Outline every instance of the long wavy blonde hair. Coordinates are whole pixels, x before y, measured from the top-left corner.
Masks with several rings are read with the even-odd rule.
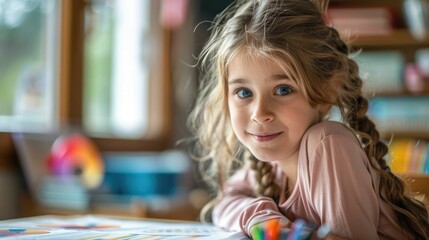
[[[305,0],[239,0],[232,4],[216,17],[212,25],[211,34],[199,57],[199,64],[204,74],[201,80],[197,103],[188,120],[189,126],[195,135],[194,154],[200,160],[204,178],[213,188],[217,197],[221,196],[223,183],[244,161],[245,155],[249,153],[234,135],[230,122],[227,101],[227,89],[228,65],[237,53],[245,49],[253,54],[283,61],[285,66],[296,76],[295,80],[308,101],[311,105],[326,104],[337,106],[341,113],[342,121],[354,131],[374,168],[380,177],[379,194],[393,209],[406,234],[415,239],[429,239],[428,211],[423,204],[406,194],[403,181],[391,172],[385,158],[389,148],[381,140],[375,125],[367,116],[368,101],[362,95],[362,81],[359,75],[358,65],[349,57],[351,53],[350,47],[343,41],[337,31],[326,24],[324,16],[328,3],[327,1]],[[266,174],[267,163],[258,162],[252,166],[261,173],[256,175],[261,184],[263,174]],[[278,201],[278,191],[266,191],[261,187],[258,193],[269,196]],[[202,212],[201,217],[210,221],[210,202]],[[265,182],[262,186],[269,186]]]

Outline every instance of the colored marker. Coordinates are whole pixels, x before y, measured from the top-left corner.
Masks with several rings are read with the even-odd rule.
[[[330,229],[328,225],[322,225],[317,231],[317,240],[321,240],[326,238],[329,234],[330,233]]]
[[[257,226],[254,226],[251,235],[252,233],[252,239],[257,240],[264,240],[264,233],[260,226],[256,225]]]
[[[295,221],[292,227],[292,231],[290,233],[288,237],[288,240],[300,240],[301,234],[303,230],[304,225],[305,227],[305,222],[303,220],[299,219]]]
[[[291,231],[292,230],[288,228],[286,229],[281,229],[280,233],[279,234],[279,240],[287,240],[288,238],[288,236]]]
[[[280,231],[279,223],[278,219],[272,219],[268,221],[265,233],[265,236],[264,240],[277,240],[279,239],[279,235]]]
[[[301,234],[300,239],[304,239],[308,240],[311,239],[313,232],[317,231],[318,225],[314,223],[306,223],[301,232]]]

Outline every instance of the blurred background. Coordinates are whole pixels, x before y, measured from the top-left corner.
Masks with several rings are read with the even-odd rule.
[[[232,0],[0,0],[0,189],[3,193],[0,203],[0,220],[44,214],[70,214],[93,213],[125,216],[196,220],[200,209],[209,198],[209,192],[198,176],[197,163],[188,155],[188,146],[179,142],[191,136],[186,127],[186,119],[194,103],[199,76],[195,58],[209,35],[210,20],[229,4]],[[364,82],[364,93],[370,100],[369,116],[377,123],[384,140],[391,145],[390,161],[393,170],[404,177],[410,189],[417,198],[427,201],[429,190],[429,71],[428,2],[424,0],[332,0],[327,19],[359,53],[352,56],[359,64]]]

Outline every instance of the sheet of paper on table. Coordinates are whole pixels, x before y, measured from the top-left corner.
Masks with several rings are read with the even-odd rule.
[[[209,224],[193,222],[167,221],[148,219],[132,219],[93,215],[85,215],[81,216],[69,216],[65,217],[57,216],[44,216],[12,220],[0,221],[0,239],[83,239],[87,240],[116,239],[127,239],[132,240],[143,239],[147,240],[168,239],[191,239],[220,240],[224,239],[233,240],[247,240],[248,238],[240,232],[230,232]]]

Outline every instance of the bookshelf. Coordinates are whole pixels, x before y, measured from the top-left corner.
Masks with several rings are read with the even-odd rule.
[[[425,202],[429,208],[429,154],[429,32],[424,36],[416,34],[416,23],[411,21],[405,7],[406,0],[331,0],[327,18],[347,40],[354,50],[360,50],[364,60],[359,63],[359,55],[356,59],[362,72],[369,74],[363,84],[375,83],[378,88],[365,92],[370,101],[369,117],[375,121],[383,138],[389,143],[394,145],[391,149],[391,162],[402,167],[396,172],[402,176],[410,191]],[[374,72],[380,72],[379,77],[365,66],[365,62],[374,67]],[[371,109],[375,104],[379,105],[377,109]],[[419,171],[415,166],[421,166]],[[423,26],[429,24],[423,22]],[[399,163],[394,161],[403,161]]]
[[[356,38],[356,41],[352,43],[358,47],[366,49],[377,49],[400,48],[423,48],[429,46],[429,39],[419,40],[415,39],[407,28],[399,28],[393,30],[389,36],[371,37],[364,37]]]

